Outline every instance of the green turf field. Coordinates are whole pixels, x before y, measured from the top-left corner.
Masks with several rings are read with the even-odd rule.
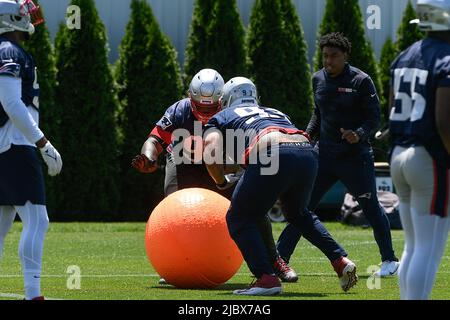
[[[70,223],[66,224],[53,223],[50,226],[45,245],[42,286],[45,296],[57,299],[167,299],[216,300],[241,298],[231,294],[232,290],[247,286],[252,280],[246,265],[226,284],[214,290],[179,290],[169,286],[161,286],[157,284],[158,278],[147,259],[144,244],[145,223],[93,224]],[[356,287],[348,293],[344,293],[339,287],[338,280],[328,261],[320,251],[303,239],[299,244],[291,264],[300,275],[299,283],[283,285],[284,293],[278,297],[270,297],[274,299],[398,299],[399,291],[396,278],[382,279],[379,288],[368,289],[367,283],[377,286],[369,277],[368,268],[379,263],[378,249],[373,238],[371,230],[343,226],[338,223],[327,223],[326,226],[337,241],[342,244],[358,267],[359,281]],[[20,267],[17,251],[21,228],[21,223],[16,223],[6,239],[4,256],[0,268],[0,299],[21,299],[23,294]],[[450,249],[447,245],[432,297],[434,299],[450,299],[450,267]],[[77,285],[73,278],[69,279],[68,266],[77,265],[81,271],[80,289],[69,290],[66,284]],[[403,246],[403,236],[401,231],[393,231],[393,241],[398,256]],[[274,224],[274,233],[277,238],[281,231],[283,224]]]

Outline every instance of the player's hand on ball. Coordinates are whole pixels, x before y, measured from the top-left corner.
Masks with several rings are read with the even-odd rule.
[[[155,160],[151,160],[146,156],[142,154],[137,156],[132,160],[132,161],[131,165],[137,170],[142,173],[152,173],[156,171],[158,167],[157,163]]]
[[[62,169],[62,165],[63,165],[61,156],[57,150],[53,146],[48,140],[44,147],[40,149],[40,151],[44,160],[48,167],[48,173],[50,176],[54,176],[58,175],[61,171]]]

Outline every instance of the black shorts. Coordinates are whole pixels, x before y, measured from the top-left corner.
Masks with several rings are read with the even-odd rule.
[[[234,188],[232,188],[222,191],[218,190],[213,180],[210,176],[204,164],[187,164],[175,165],[172,161],[167,161],[165,169],[165,180],[164,187],[165,197],[179,190],[190,188],[201,188],[210,190],[216,192],[229,199],[231,199]]]
[[[0,206],[11,205],[23,206],[28,201],[36,205],[45,205],[46,201],[45,196],[45,186],[42,168],[42,162],[35,147],[12,145],[8,151],[0,154]]]

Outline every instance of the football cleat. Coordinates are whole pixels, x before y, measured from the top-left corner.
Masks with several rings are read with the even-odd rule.
[[[169,284],[165,279],[161,277],[158,282],[158,284],[163,285],[169,285]]]
[[[46,300],[44,296],[37,296],[39,297],[35,297],[28,301],[41,301]],[[23,300],[27,300],[25,297]]]
[[[383,277],[387,277],[397,275],[400,264],[398,261],[386,261],[382,262],[380,269],[374,273],[374,276]]]
[[[357,284],[358,277],[356,273],[356,265],[352,261],[345,257],[341,257],[332,263],[333,267],[339,278],[341,288],[346,292]]]
[[[281,281],[286,282],[293,283],[298,281],[298,276],[296,272],[287,264],[283,258],[279,256],[275,262],[273,267],[277,276],[278,276]]]
[[[257,282],[252,283],[250,287],[246,289],[242,289],[233,291],[233,294],[237,295],[260,296],[272,296],[280,294],[282,290],[281,284],[277,276],[273,275],[263,274],[260,278],[255,281]]]

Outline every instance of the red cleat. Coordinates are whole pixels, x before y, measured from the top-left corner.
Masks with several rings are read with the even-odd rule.
[[[356,265],[350,260],[345,257],[341,257],[333,262],[332,263],[333,267],[339,278],[341,288],[346,292],[354,286],[356,285],[358,278],[356,271]]]
[[[284,282],[288,282],[293,283],[298,281],[298,276],[296,272],[285,262],[283,258],[279,256],[274,264],[273,268],[274,268],[276,275]]]

